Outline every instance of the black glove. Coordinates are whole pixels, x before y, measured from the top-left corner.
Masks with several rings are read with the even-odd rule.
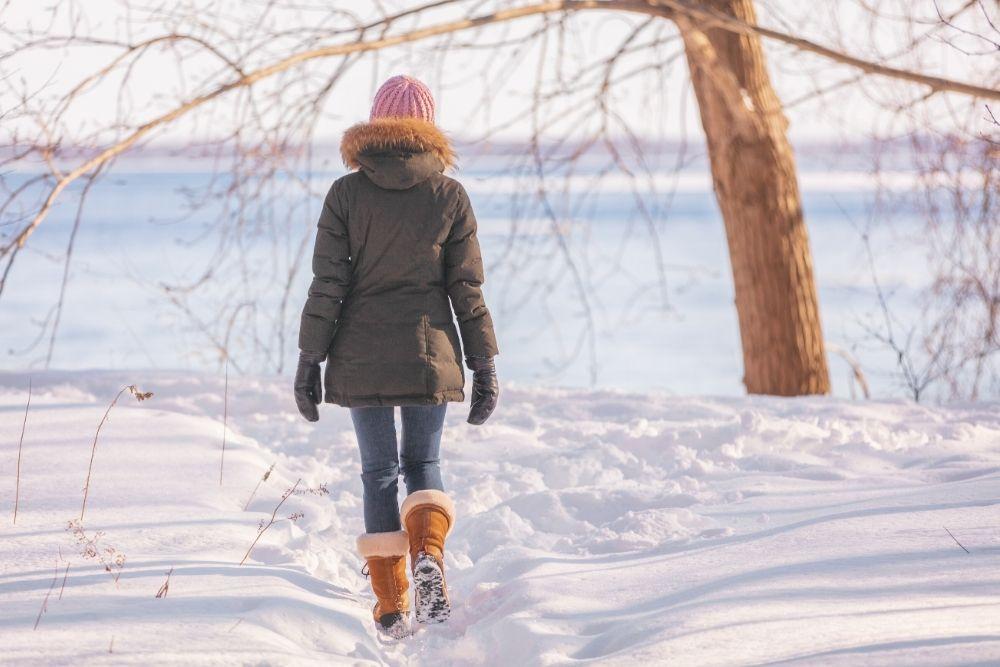
[[[489,357],[477,357],[471,356],[466,358],[466,364],[474,372],[470,414],[467,421],[471,424],[481,425],[488,419],[496,407],[499,393],[499,386],[493,359]]]
[[[301,351],[294,381],[294,391],[296,403],[299,411],[305,419],[311,422],[316,422],[319,418],[317,406],[322,400],[322,377],[320,363],[325,361],[326,355]]]

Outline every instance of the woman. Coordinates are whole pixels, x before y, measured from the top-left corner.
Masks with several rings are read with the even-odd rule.
[[[450,612],[443,562],[444,541],[454,524],[454,505],[442,489],[439,449],[447,403],[464,401],[465,374],[461,364],[463,347],[468,367],[474,372],[469,424],[483,424],[497,404],[498,386],[493,360],[498,351],[492,320],[481,291],[484,275],[474,214],[462,184],[441,172],[454,165],[455,155],[450,143],[434,124],[434,102],[428,87],[411,77],[394,76],[375,95],[369,122],[352,126],[343,137],[340,153],[352,172],[334,182],[324,201],[313,258],[314,277],[302,315],[294,396],[301,414],[316,422],[325,384],[326,401],[350,408],[361,453],[366,533],[358,537],[357,547],[367,566],[376,600],[373,613],[379,633],[396,639],[410,634],[406,557],[408,552],[415,593],[414,618],[421,623],[445,621]],[[393,406],[401,406],[402,436],[398,451]],[[401,470],[408,494],[400,508],[397,498],[397,481]],[[327,361],[325,382],[321,381],[320,362]]]

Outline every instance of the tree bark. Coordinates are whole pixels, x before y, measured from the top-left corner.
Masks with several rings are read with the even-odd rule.
[[[786,134],[787,122],[768,76],[759,36],[735,33],[718,27],[703,29],[689,17],[678,15],[674,18],[681,31],[709,151],[715,193],[723,216],[729,248],[744,361],[744,383],[749,393],[787,396],[829,393],[829,379],[808,237],[803,215],[794,159]],[[706,0],[705,4],[748,23],[756,23],[752,0]]]

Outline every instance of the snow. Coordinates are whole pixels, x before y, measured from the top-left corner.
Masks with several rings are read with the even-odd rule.
[[[224,482],[219,486],[223,404],[222,377],[177,372],[77,371],[36,373],[22,454],[19,519],[11,526],[17,454],[28,376],[0,373],[0,496],[4,539],[0,541],[0,634],[4,664],[229,664],[552,665],[572,663],[712,665],[789,664],[988,664],[1000,661],[1000,496],[1000,411],[995,403],[927,407],[901,401],[680,397],[659,393],[504,385],[499,412],[482,428],[464,424],[466,406],[451,405],[443,444],[445,484],[460,514],[445,557],[455,610],[449,623],[425,629],[402,645],[380,644],[370,622],[371,597],[352,543],[362,528],[358,457],[347,411],[328,405],[315,426],[295,414],[287,378],[230,377]],[[127,557],[119,581],[82,553],[66,524],[78,516],[94,432],[109,402],[123,385],[134,383],[156,395],[141,404],[124,394],[100,433],[83,530]],[[290,496],[278,516],[303,513],[297,521],[282,520],[266,531],[244,566],[238,563],[284,493],[300,479],[303,493]],[[276,468],[244,511],[254,487],[272,463]],[[173,568],[167,597],[154,597]],[[32,629],[49,589],[47,611]]]

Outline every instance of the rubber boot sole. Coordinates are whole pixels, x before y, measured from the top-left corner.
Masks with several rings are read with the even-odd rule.
[[[407,638],[413,634],[409,619],[407,614],[399,613],[389,614],[374,623],[381,640],[390,642]]]
[[[423,624],[438,623],[444,622],[450,617],[451,607],[447,594],[444,575],[436,560],[425,553],[420,553],[413,570],[413,588],[415,592],[415,600],[414,609],[416,622]]]

